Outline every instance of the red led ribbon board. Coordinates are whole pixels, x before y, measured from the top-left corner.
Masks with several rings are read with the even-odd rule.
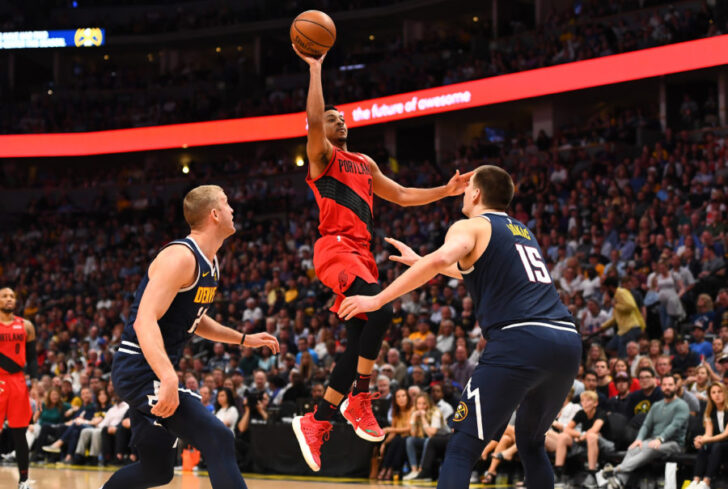
[[[500,76],[341,105],[337,106],[344,113],[350,128],[523,99],[728,64],[728,35],[720,36]],[[290,114],[95,132],[77,133],[11,135],[0,136],[0,157],[31,157],[92,155],[285,139],[306,136],[305,113]]]

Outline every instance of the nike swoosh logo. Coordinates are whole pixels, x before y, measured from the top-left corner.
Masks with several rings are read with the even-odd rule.
[[[202,277],[204,277],[208,275],[209,275],[210,272],[206,272],[202,274]]]

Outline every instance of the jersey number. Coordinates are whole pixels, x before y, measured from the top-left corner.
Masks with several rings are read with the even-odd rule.
[[[188,333],[194,333],[207,309],[208,308],[203,306],[199,308],[196,318],[191,327],[188,331]]]
[[[368,195],[371,196],[372,196],[373,190],[373,182],[372,178],[369,178],[368,181]]]
[[[545,264],[542,260],[538,251],[535,247],[524,245],[517,243],[515,245],[530,282],[537,282],[547,284],[552,283],[552,280]]]

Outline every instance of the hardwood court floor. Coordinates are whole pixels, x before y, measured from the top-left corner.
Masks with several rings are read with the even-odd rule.
[[[292,477],[260,476],[253,474],[249,474],[244,477],[249,489],[391,489],[395,485],[412,489],[419,488],[434,488],[436,483],[412,484],[407,482],[389,483],[380,483],[358,479],[342,479],[307,477]],[[111,468],[81,468],[58,465],[57,467],[47,466],[42,467],[33,465],[30,469],[30,480],[35,481],[31,485],[33,489],[99,489],[115,470]],[[212,489],[209,480],[205,473],[198,475],[194,473],[177,473],[171,483],[164,487],[172,489]],[[17,489],[17,469],[15,465],[0,466],[0,489]],[[494,487],[504,488],[507,486],[486,486],[479,484],[469,487]]]

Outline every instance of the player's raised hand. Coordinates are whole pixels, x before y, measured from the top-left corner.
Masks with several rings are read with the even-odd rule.
[[[305,61],[310,66],[318,65],[320,68],[326,56],[326,53],[317,58],[309,55],[303,54],[293,43],[292,45],[293,49],[299,57]]]
[[[360,314],[377,310],[381,307],[380,301],[377,298],[377,296],[353,296],[345,298],[338,312],[339,317],[345,320],[348,320]]]
[[[412,250],[412,248],[398,240],[388,237],[384,237],[385,241],[397,249],[400,254],[399,256],[393,255],[389,255],[389,260],[410,266],[422,257]]]
[[[277,338],[274,336],[264,332],[261,333],[246,335],[244,346],[255,348],[263,347],[267,347],[271,350],[273,354],[278,354],[280,350],[279,344]]]
[[[447,192],[449,196],[456,196],[464,193],[466,187],[470,179],[474,172],[474,170],[461,175],[458,169],[455,173],[451,178],[446,186]]]
[[[178,380],[176,377],[160,381],[160,387],[157,396],[157,401],[151,410],[152,414],[162,418],[166,418],[173,415],[179,405]]]

